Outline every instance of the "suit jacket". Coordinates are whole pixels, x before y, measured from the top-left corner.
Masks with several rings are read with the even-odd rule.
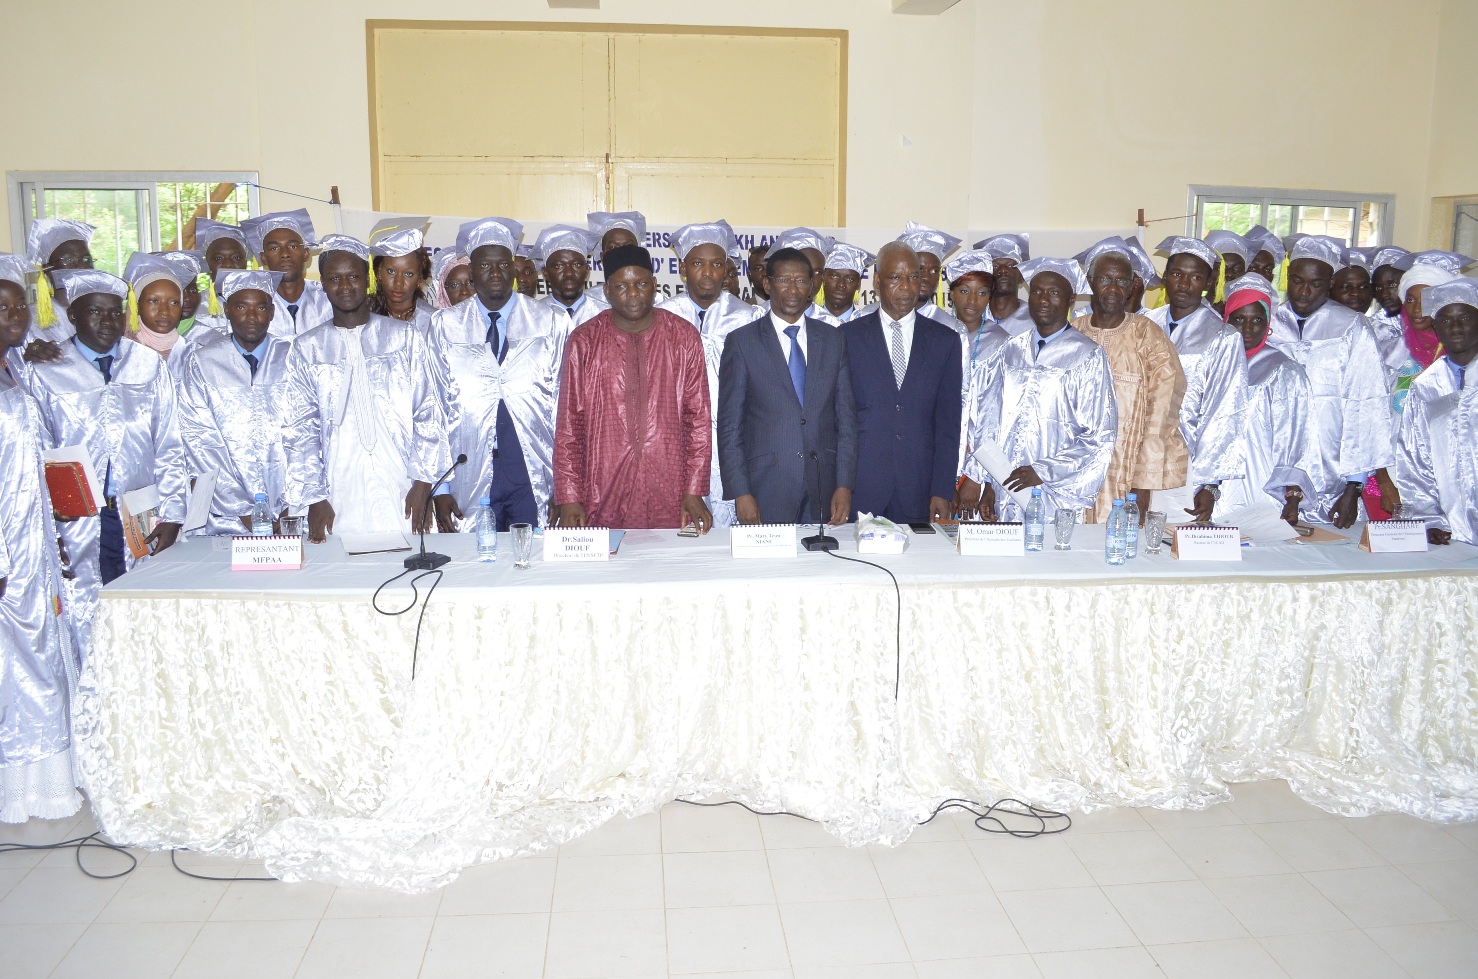
[[[917,314],[907,368],[901,389],[895,384],[891,357],[879,313],[873,312],[843,324],[858,424],[858,476],[853,497],[854,511],[884,515],[896,521],[927,521],[930,497],[952,498],[956,484],[962,404],[962,352],[958,334],[947,325]]]
[[[775,523],[823,519],[829,511],[831,497],[837,487],[854,488],[857,468],[857,424],[844,338],[836,328],[816,319],[805,318],[806,359],[807,365],[803,403],[797,399],[784,351],[768,314],[728,333],[720,360],[717,433],[724,499],[753,494],[764,520]],[[809,495],[806,514],[800,510]],[[819,480],[821,499],[815,499]]]

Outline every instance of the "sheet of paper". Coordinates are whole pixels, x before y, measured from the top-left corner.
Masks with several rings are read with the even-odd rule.
[[[1252,546],[1271,546],[1287,544],[1300,537],[1297,531],[1281,518],[1281,509],[1273,501],[1258,503],[1231,511],[1217,518],[1218,524],[1238,527],[1244,539],[1249,541]]]
[[[44,461],[69,462],[81,463],[85,479],[96,504],[101,508],[104,498],[104,488],[95,471],[85,445],[71,445],[45,450],[43,454]]]
[[[976,446],[973,451],[974,458],[982,464],[993,479],[1004,488],[1004,480],[1015,468],[998,445],[990,439],[983,439],[980,445]],[[1030,501],[1030,491],[1007,491],[1023,510]]]
[[[413,546],[404,534],[399,532],[377,534],[357,534],[337,535],[347,554],[356,555],[411,550]]]
[[[208,522],[210,509],[219,472],[213,470],[198,477],[190,492],[183,529],[187,533],[204,528]]]

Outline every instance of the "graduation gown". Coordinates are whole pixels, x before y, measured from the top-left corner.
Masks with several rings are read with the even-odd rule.
[[[50,444],[37,404],[8,373],[0,371],[0,526],[0,575],[7,583],[0,600],[0,822],[23,822],[32,817],[55,819],[71,815],[80,807],[80,798],[73,785],[70,745],[71,707],[80,666],[61,607],[62,580],[51,508],[45,485],[42,451]]]
[[[269,334],[252,354],[260,361],[255,376],[230,335],[211,331],[187,347],[178,359],[179,418],[189,476],[194,479],[215,470],[217,477],[206,533],[213,535],[232,535],[246,532],[240,518],[250,515],[257,493],[265,493],[274,516],[285,508],[286,459],[282,439],[288,416],[287,359],[292,342]]]
[[[1202,304],[1170,332],[1168,328],[1169,305],[1152,310],[1147,317],[1167,331],[1177,351],[1186,382],[1186,391],[1180,411],[1180,428],[1190,456],[1185,485],[1193,488],[1236,478],[1244,470],[1246,419],[1248,397],[1245,348],[1240,333],[1227,326],[1212,307]]]
[[[559,375],[565,339],[557,318],[546,302],[514,293],[500,312],[500,328],[506,337],[506,352],[501,365],[487,340],[488,318],[476,296],[436,313],[431,324],[429,358],[441,402],[448,421],[452,456],[464,452],[468,458],[449,482],[450,489],[462,512],[469,516],[492,484],[498,462],[494,455],[499,409],[503,405],[514,428],[542,527],[546,524],[553,487],[553,451]]]
[[[1032,320],[1025,300],[1021,300],[1015,310],[1008,316],[999,320],[993,318],[988,306],[983,317],[988,321],[998,326],[1013,337],[1034,330],[1035,326]]]
[[[982,484],[991,478],[978,455],[983,438],[994,439],[1014,468],[1030,464],[1043,480],[1043,495],[1049,511],[1059,508],[1082,509],[1091,507],[1107,472],[1116,439],[1117,413],[1112,374],[1105,351],[1074,328],[1065,327],[1066,335],[1053,338],[1036,359],[1036,331],[1012,337],[1003,347],[999,371],[981,415],[985,427],[970,439],[977,449],[965,466],[968,477]],[[1006,492],[997,484],[997,499]]]
[[[1348,478],[1358,477],[1363,484],[1367,472],[1394,464],[1391,411],[1380,352],[1366,318],[1329,300],[1308,318],[1300,335],[1292,309],[1286,302],[1275,312],[1267,341],[1305,369],[1311,389],[1316,471],[1311,472],[1316,497],[1305,502],[1305,509],[1322,521],[1341,494]]]
[[[559,342],[563,343],[574,329],[592,319],[609,306],[602,295],[598,301],[593,300],[588,290],[581,304],[573,312],[551,294],[543,296],[531,301],[548,308],[552,317],[551,322],[554,328],[560,333]]]
[[[1004,330],[984,319],[979,329],[972,335],[958,319],[951,317],[947,324],[959,329],[962,348],[962,379],[961,450],[958,471],[964,474],[966,461],[973,451],[972,433],[984,431],[986,395],[991,389],[999,370],[1002,354],[1011,337]]]
[[[1455,540],[1478,544],[1478,385],[1468,381],[1461,390],[1445,356],[1423,371],[1411,385],[1402,415],[1394,477],[1401,496],[1403,517],[1425,520],[1428,526],[1449,530]],[[1469,371],[1478,368],[1478,363],[1469,364]]]
[[[320,283],[313,280],[304,280],[304,291],[297,302],[298,310],[295,318],[290,310],[288,302],[278,293],[273,293],[274,313],[269,330],[272,335],[290,338],[304,333],[333,318],[333,310]],[[229,322],[223,329],[229,332]]]
[[[1213,517],[1217,519],[1238,508],[1271,501],[1282,507],[1287,486],[1299,486],[1306,500],[1314,499],[1312,454],[1316,452],[1310,419],[1312,412],[1312,395],[1305,371],[1284,353],[1267,344],[1246,363],[1249,386],[1248,408],[1245,414],[1245,460],[1239,478],[1225,481]]]

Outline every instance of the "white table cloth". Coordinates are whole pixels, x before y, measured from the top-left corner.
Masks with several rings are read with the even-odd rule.
[[[1478,549],[1457,544],[1422,555],[1369,555],[1349,545],[1244,548],[1242,563],[1180,563],[1164,552],[1113,569],[1102,561],[1101,527],[1081,526],[1073,550],[1007,558],[960,558],[943,536],[913,538],[905,555],[873,558],[898,574],[903,594],[901,690],[895,703],[894,588],[883,572],[816,553],[769,561],[731,561],[724,530],[694,541],[667,531],[632,531],[610,563],[511,566],[506,535],[498,564],[477,564],[471,536],[433,536],[433,547],[454,557],[425,614],[416,678],[409,675],[416,613],[386,618],[369,608],[372,589],[400,569],[401,554],[348,557],[337,541],[311,547],[303,571],[230,573],[228,554],[206,541],[187,541],[105,588],[79,701],[78,762],[100,822],[117,842],[256,856],[278,877],[417,891],[449,882],[463,866],[560,845],[616,815],[649,812],[680,796],[719,795],[812,816],[847,843],[898,843],[946,797],[1019,798],[1065,811],[1111,806],[1204,807],[1228,798],[1228,781],[1284,777],[1302,797],[1335,813],[1405,812],[1433,820],[1478,819]],[[408,589],[384,593],[382,606],[403,607]]]

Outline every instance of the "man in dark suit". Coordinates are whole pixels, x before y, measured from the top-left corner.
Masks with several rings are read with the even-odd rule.
[[[858,423],[858,477],[853,497],[854,511],[884,516],[897,522],[949,519],[956,480],[962,404],[962,352],[958,334],[949,326],[915,313],[920,277],[918,256],[907,245],[895,241],[881,248],[874,274],[880,308],[843,325]]]
[[[766,275],[771,303],[770,313],[728,333],[720,360],[717,429],[719,463],[725,499],[734,499],[740,524],[828,521],[840,525],[849,521],[857,455],[857,423],[843,337],[835,327],[805,316],[817,288],[812,266],[805,253],[784,247],[766,256]]]

